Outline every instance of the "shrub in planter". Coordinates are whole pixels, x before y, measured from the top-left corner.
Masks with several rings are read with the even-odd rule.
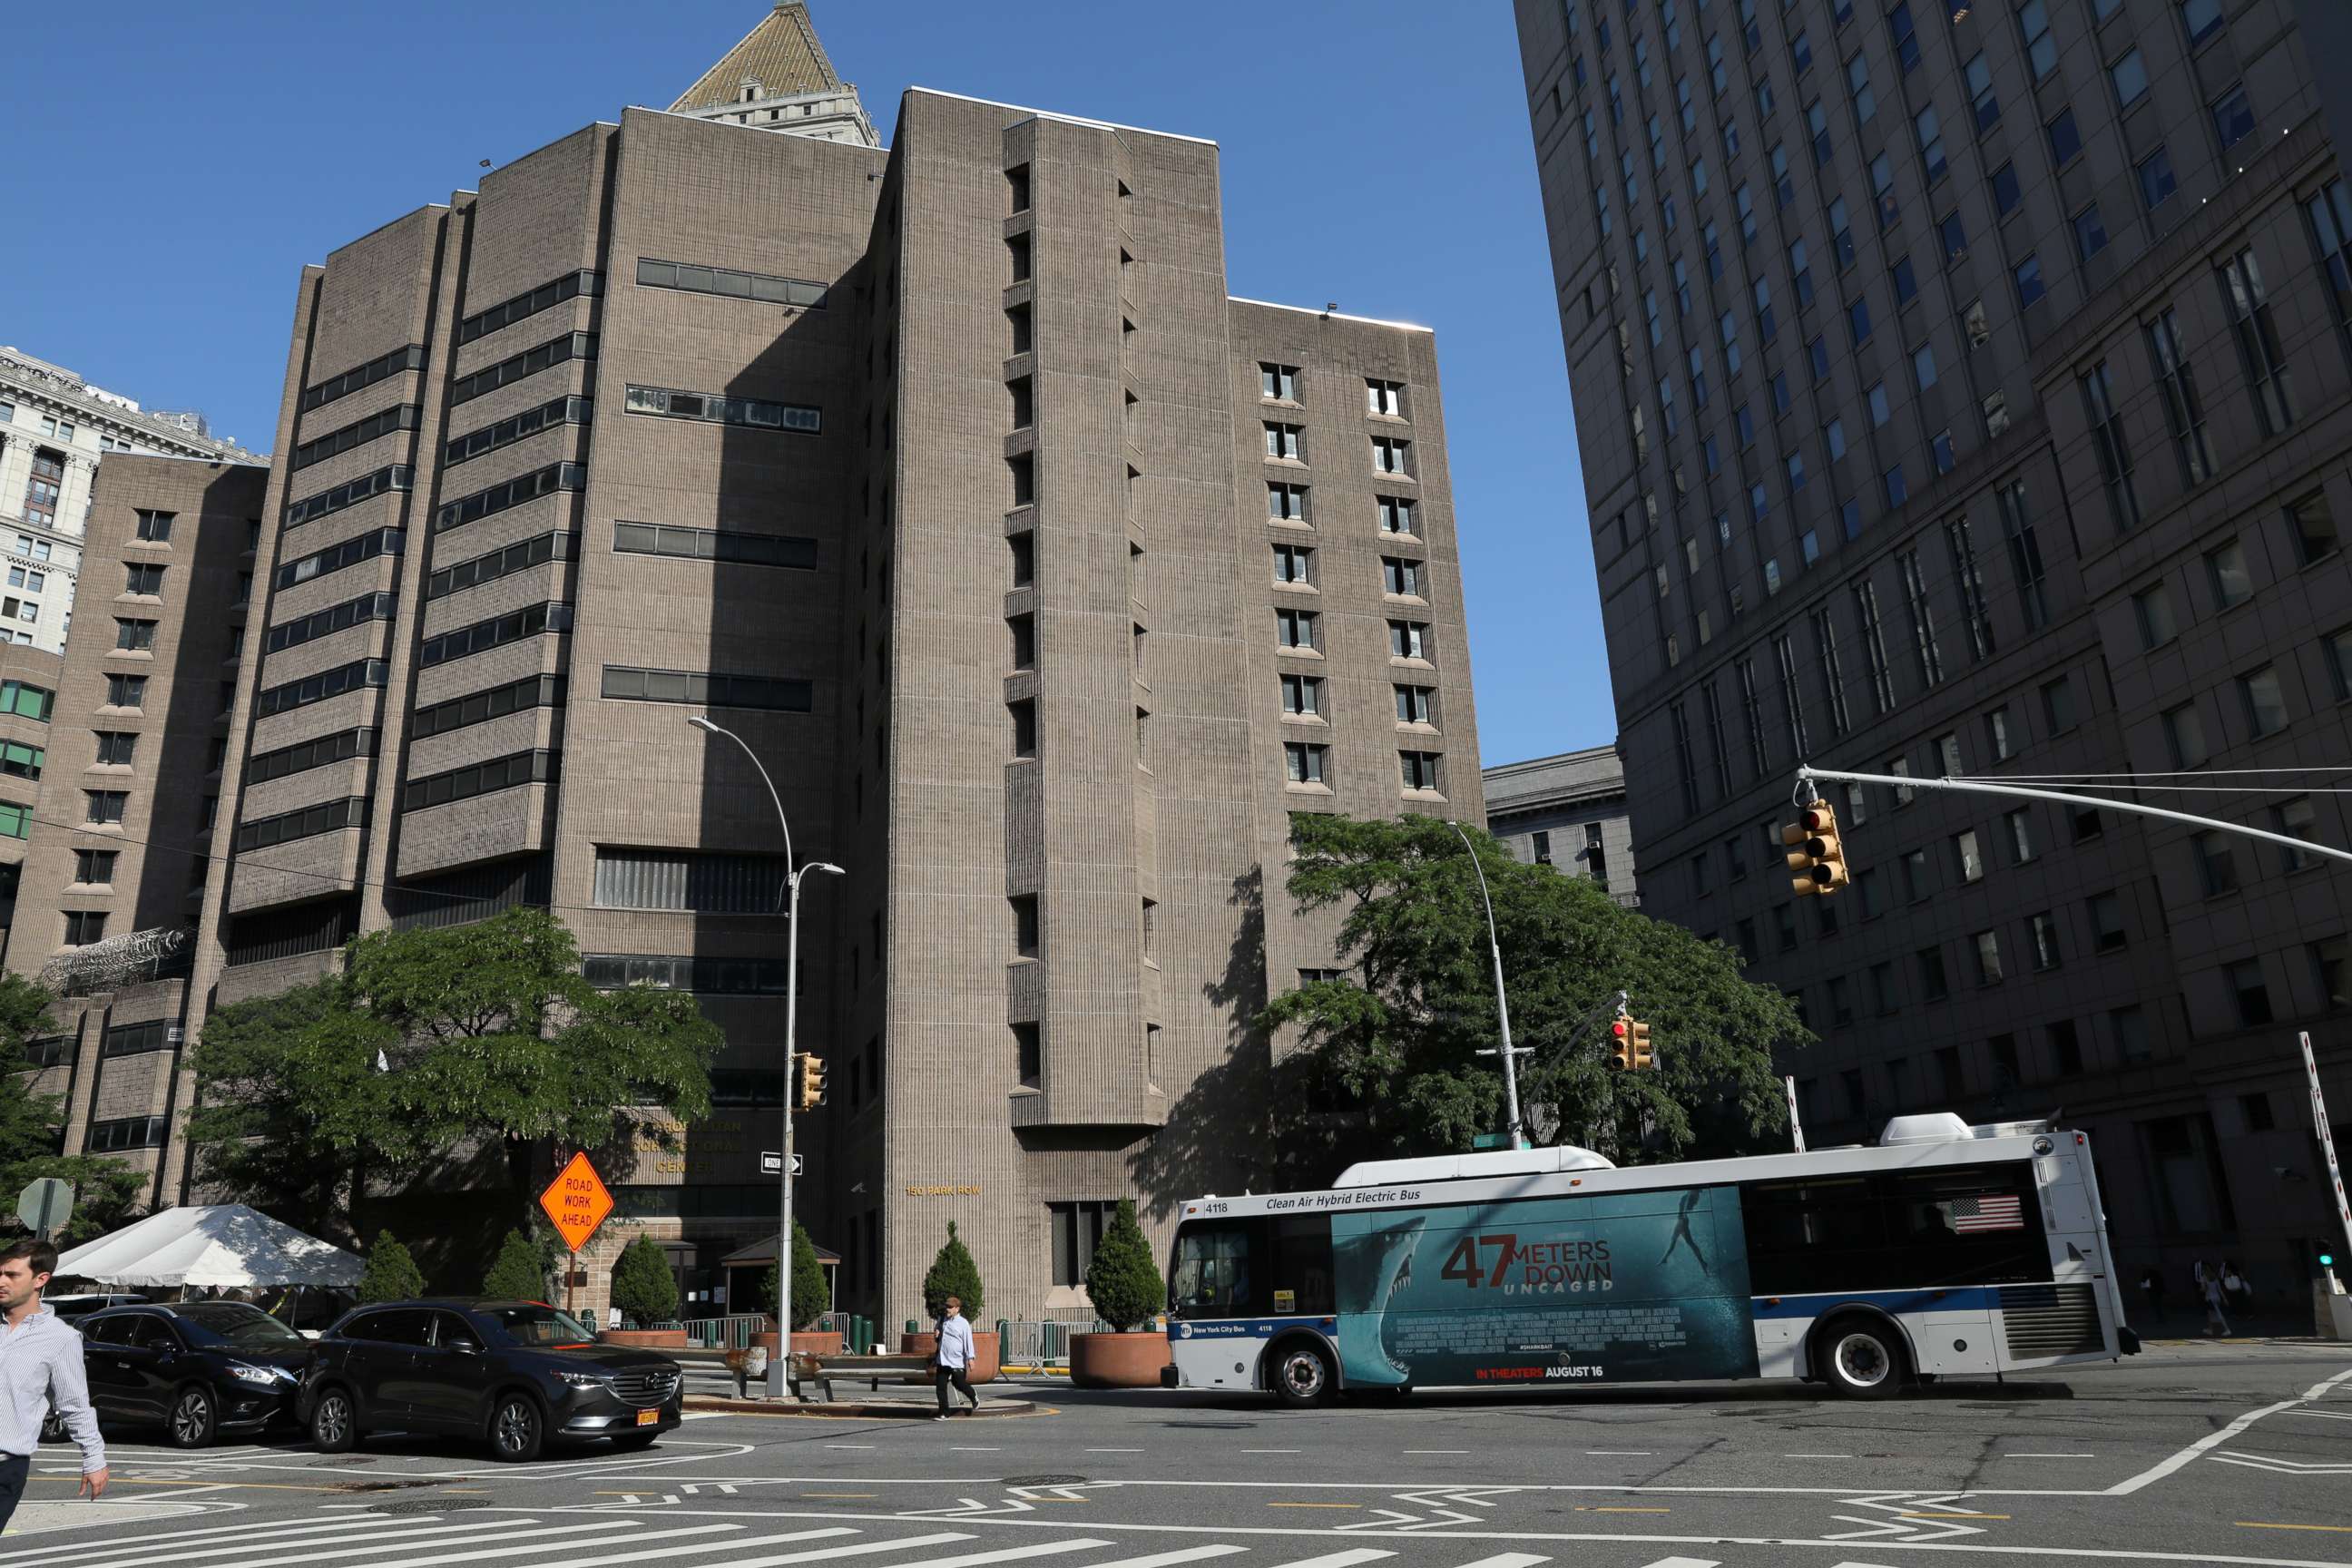
[[[803,1226],[795,1219],[793,1226],[792,1245],[793,1279],[792,1307],[795,1334],[804,1331],[828,1310],[826,1280],[824,1267]],[[760,1277],[758,1302],[745,1304],[772,1318],[781,1281],[776,1266],[772,1263]]]
[[[408,1248],[385,1229],[368,1251],[362,1278],[355,1292],[357,1300],[362,1303],[410,1300],[424,1296],[425,1288],[422,1274]]]
[[[1121,1200],[1112,1221],[1097,1244],[1086,1275],[1086,1285],[1097,1315],[1112,1325],[1113,1332],[1074,1335],[1071,1349],[1072,1383],[1080,1387],[1157,1387],[1160,1369],[1169,1359],[1164,1335],[1141,1331],[1165,1302],[1165,1289],[1130,1200]]]
[[[611,1285],[611,1301],[633,1326],[641,1327],[675,1319],[678,1307],[678,1294],[675,1276],[664,1249],[648,1237],[639,1236],[626,1245],[614,1267]]]
[[[510,1231],[484,1279],[481,1290],[484,1297],[541,1300],[548,1295],[547,1276],[541,1248],[520,1231]]]
[[[972,1256],[958,1237],[956,1222],[950,1220],[947,1238],[922,1282],[926,1309],[934,1322],[944,1314],[946,1299],[951,1295],[959,1298],[963,1317],[979,1324],[983,1306],[982,1283]]]

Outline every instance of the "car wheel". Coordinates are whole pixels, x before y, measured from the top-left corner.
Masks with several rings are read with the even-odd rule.
[[[661,1434],[656,1430],[629,1431],[617,1435],[612,1439],[615,1447],[626,1450],[636,1450],[651,1447]]]
[[[1825,1325],[1815,1341],[1817,1368],[1831,1390],[1840,1397],[1857,1400],[1889,1398],[1900,1392],[1906,1374],[1907,1361],[1897,1331],[1881,1321],[1864,1317],[1846,1317]]]
[[[322,1453],[341,1453],[352,1449],[358,1439],[355,1405],[350,1394],[341,1387],[331,1386],[321,1391],[317,1396],[310,1419],[310,1435],[314,1447]]]
[[[1331,1395],[1336,1380],[1328,1358],[1320,1347],[1304,1340],[1293,1342],[1277,1352],[1272,1362],[1270,1380],[1280,1402],[1294,1408],[1312,1408],[1325,1404]]]
[[[182,1389],[175,1397],[171,1409],[168,1426],[169,1439],[173,1447],[191,1449],[208,1447],[216,1436],[217,1405],[211,1391],[202,1384],[191,1384]]]
[[[536,1402],[528,1394],[509,1393],[499,1398],[493,1411],[490,1425],[491,1443],[498,1458],[509,1462],[526,1462],[539,1458],[544,1443],[544,1424]]]

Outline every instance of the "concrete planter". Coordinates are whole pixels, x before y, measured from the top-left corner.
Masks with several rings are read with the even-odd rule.
[[[1089,1389],[1154,1388],[1160,1386],[1160,1369],[1171,1362],[1171,1351],[1164,1331],[1137,1331],[1133,1332],[1098,1332],[1073,1335],[1070,1341],[1069,1372],[1072,1386]]]
[[[1001,1373],[1001,1337],[997,1332],[974,1331],[974,1358],[969,1372],[969,1381],[975,1384],[994,1381]],[[937,1336],[930,1332],[901,1334],[900,1353],[930,1356],[936,1352]]]
[[[643,1348],[664,1351],[681,1350],[688,1348],[687,1335],[683,1329],[670,1330],[608,1330],[599,1331],[595,1337],[599,1343],[633,1348]]]

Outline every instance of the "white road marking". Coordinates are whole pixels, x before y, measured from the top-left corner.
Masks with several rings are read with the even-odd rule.
[[[1145,1450],[1139,1448],[1090,1448],[1083,1451],[1091,1454],[1125,1454],[1140,1453]]]
[[[1396,1555],[1392,1552],[1372,1549],[1357,1549],[1278,1565],[1275,1568],[1352,1568],[1356,1565],[1383,1560]]]
[[[853,1544],[775,1554],[727,1563],[727,1568],[781,1568],[781,1565],[876,1554],[881,1552],[967,1541],[972,1537],[955,1533],[940,1533],[891,1541],[870,1541]],[[581,1564],[546,1564],[543,1568],[581,1568]],[[944,1559],[940,1563],[969,1561],[973,1559]],[[934,1564],[924,1564],[922,1568],[935,1568]],[[838,1533],[855,1533],[846,1530]]]
[[[990,1452],[1002,1451],[998,1447],[965,1447],[960,1446],[951,1447],[951,1451],[963,1452]]]
[[[874,1448],[875,1445],[866,1445],[832,1443],[824,1446],[829,1449],[866,1451]]]
[[[1273,1448],[1269,1449],[1244,1449],[1240,1452],[1252,1455],[1281,1455],[1298,1454],[1300,1450],[1294,1448]]]
[[[2091,1453],[2007,1453],[2002,1457],[2017,1458],[2090,1458],[2097,1457]]]
[[[1551,1561],[1548,1556],[1518,1552],[1507,1552],[1486,1557],[1461,1566],[1461,1568],[1533,1568]],[[1648,1568],[1680,1568],[1685,1564],[1690,1568],[1719,1568],[1718,1564],[1711,1563],[1701,1563],[1691,1559],[1668,1559],[1664,1563],[1653,1564]]]
[[[2294,1415],[2343,1420],[2352,1420],[2352,1414],[2315,1410],[2305,1410],[2299,1409],[2288,1413]]]
[[[924,1561],[919,1568],[975,1568],[981,1564],[1009,1562],[1095,1549],[1109,1543],[1099,1539],[1083,1538],[1075,1540],[961,1554],[956,1556]],[[798,1557],[759,1559],[730,1564],[728,1568],[770,1568],[773,1564],[803,1561]],[[872,1550],[890,1550],[913,1543],[901,1542],[877,1542]]]
[[[1408,1457],[1418,1456],[1466,1456],[1472,1451],[1466,1450],[1403,1450],[1403,1454]]]
[[[257,1558],[243,1555],[257,1549],[268,1550],[281,1542],[297,1548],[319,1545],[321,1540],[348,1542],[349,1537],[341,1530],[322,1538],[317,1531],[342,1523],[339,1520],[331,1525],[298,1528],[284,1534],[258,1536],[232,1545],[210,1546],[193,1552],[175,1548],[154,1554],[120,1552],[111,1548],[100,1548],[96,1555],[79,1559],[79,1568],[145,1568],[226,1556],[237,1559],[238,1568],[263,1568],[322,1561],[346,1554],[346,1544],[333,1544],[329,1549]],[[611,1521],[597,1524],[551,1527],[530,1518],[502,1521],[490,1529],[478,1522],[443,1524],[379,1532],[370,1537],[370,1547],[387,1542],[404,1543],[426,1538],[468,1532],[475,1540],[527,1542],[532,1538],[612,1530]]]
[[[1792,1452],[1785,1454],[1781,1457],[1810,1459],[1851,1459],[1853,1456],[1843,1453],[1812,1452]]]
[[[1587,1450],[1587,1457],[1654,1457],[1654,1451],[1599,1450]]]
[[[286,1530],[324,1532],[340,1529],[352,1540],[372,1530],[392,1529],[398,1521],[390,1516],[370,1515],[286,1526],[265,1525],[249,1520],[237,1524],[125,1538],[110,1543],[106,1551],[116,1552],[139,1545],[167,1542],[183,1545],[208,1540],[218,1541],[242,1540],[257,1534],[268,1535]],[[33,1548],[0,1553],[0,1564],[53,1556],[54,1548]],[[359,1509],[366,1504],[327,1505]],[[75,1503],[76,1508],[86,1508],[91,1505]]]
[[[1237,1545],[1218,1544],[1179,1550],[1090,1565],[1093,1568],[1170,1568],[1173,1565],[1238,1553],[1248,1550]]]
[[[1717,1561],[1676,1556],[1659,1560],[1644,1566],[1646,1568],[1721,1568]],[[1839,1564],[1837,1568],[1870,1568],[1870,1565],[1849,1563]],[[1463,1568],[1481,1568],[1480,1564],[1465,1564]]]
[[[582,1558],[563,1558],[542,1568],[593,1568],[662,1559],[675,1560],[678,1550],[672,1545]],[[752,1547],[841,1537],[858,1533],[853,1527],[838,1526],[784,1532],[772,1535],[730,1540],[722,1544],[732,1553]],[[761,1561],[774,1563],[796,1562],[837,1554],[830,1552],[820,1551],[768,1557]],[[641,1534],[631,1538],[635,1541],[659,1539],[663,1534],[680,1535],[692,1532],[678,1531]]]
[[[2297,1398],[2282,1401],[2240,1416],[2224,1427],[2196,1441],[2144,1471],[2107,1489],[2105,1496],[2127,1496],[2178,1471],[2207,1452],[2234,1438],[2263,1418],[2322,1398],[2352,1376],[2351,1368],[2312,1386]]]

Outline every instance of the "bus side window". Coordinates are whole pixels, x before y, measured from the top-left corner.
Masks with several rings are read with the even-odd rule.
[[[1751,1290],[1758,1295],[1775,1296],[1876,1288],[1891,1283],[1883,1279],[1885,1231],[1880,1205],[1864,1179],[1835,1177],[1808,1181],[1748,1184],[1741,1188],[1741,1206],[1748,1247]]]
[[[1277,1314],[1326,1315],[1336,1310],[1330,1219],[1328,1215],[1284,1216],[1273,1222],[1272,1270],[1265,1309]]]
[[[1889,1261],[1903,1284],[1948,1286],[2049,1280],[2053,1275],[2031,1165],[2019,1163],[1888,1174],[1878,1177],[1888,1232]]]

